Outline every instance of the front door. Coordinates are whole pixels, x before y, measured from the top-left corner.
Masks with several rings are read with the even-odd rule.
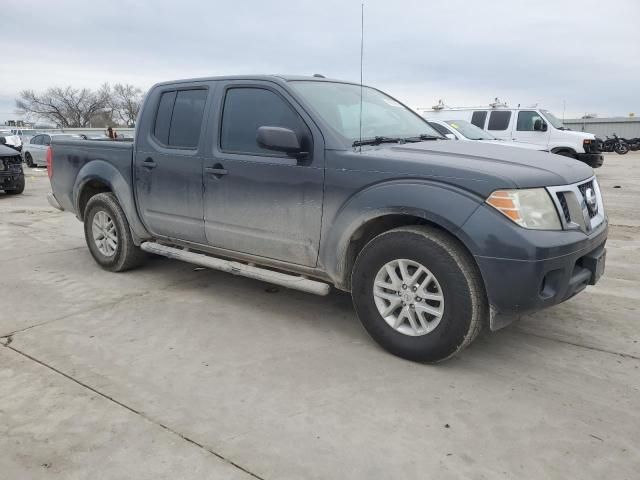
[[[539,126],[546,124],[546,122],[539,113],[533,110],[521,110],[517,112],[517,120],[515,128],[513,130],[512,138],[514,141],[539,145],[542,147],[548,147],[550,135],[550,129],[548,125],[547,131],[536,130],[536,121]]]
[[[201,87],[182,87],[178,89],[174,87],[166,90],[154,90],[153,95],[147,102],[155,106],[153,118],[145,118],[138,128],[151,134],[140,140],[136,153],[135,164],[136,196],[143,223],[153,235],[206,244],[204,231],[202,179],[203,157],[200,139],[204,121],[208,89]]]
[[[270,82],[228,82],[218,89],[216,105],[221,109],[216,116],[214,131],[218,134],[211,156],[205,160],[204,177],[205,193],[204,210],[206,237],[210,245],[218,248],[306,266],[315,266],[318,254],[322,210],[324,171],[324,147],[320,133],[310,119],[284,90]],[[257,129],[261,126],[278,126],[295,130],[308,155],[296,158],[261,148],[256,141]]]

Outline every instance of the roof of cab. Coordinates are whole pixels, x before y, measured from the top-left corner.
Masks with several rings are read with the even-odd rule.
[[[359,83],[336,79],[314,76],[293,75],[273,74],[267,75],[246,75],[218,76],[204,77],[185,79],[181,79],[156,83],[154,87],[179,84],[184,83],[193,83],[209,81],[247,80],[270,81],[278,83],[283,83],[291,81],[312,81],[323,82],[344,83],[358,85]]]

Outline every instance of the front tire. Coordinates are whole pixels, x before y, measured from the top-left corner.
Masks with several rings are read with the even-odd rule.
[[[614,150],[616,154],[622,155],[627,154],[629,151],[629,147],[625,144],[618,143],[614,145]]]
[[[25,161],[26,165],[30,168],[34,168],[35,166],[31,154],[27,152],[25,155]]]
[[[115,196],[111,193],[100,193],[90,198],[85,209],[84,222],[85,239],[89,249],[95,261],[106,270],[114,272],[121,272],[135,267],[141,264],[146,257],[145,253],[134,244],[127,219]]]
[[[396,355],[410,360],[424,362],[437,362],[449,358],[462,350],[472,342],[480,331],[487,317],[488,309],[483,283],[474,260],[456,239],[435,228],[423,226],[408,226],[394,229],[377,236],[364,247],[356,260],[352,273],[352,296],[356,311],[365,329],[383,348]]]

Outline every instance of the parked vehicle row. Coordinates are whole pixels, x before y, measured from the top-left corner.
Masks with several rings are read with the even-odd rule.
[[[549,111],[535,107],[528,108],[522,107],[509,107],[496,99],[496,102],[486,107],[468,108],[450,108],[441,103],[430,109],[419,109],[420,113],[429,120],[465,120],[490,133],[496,137],[504,140],[537,145],[550,152],[580,160],[594,168],[600,167],[603,162],[603,156],[598,148],[595,136],[589,133],[573,131],[563,125],[561,121]]]
[[[570,158],[492,142],[448,140],[411,109],[377,89],[346,82],[313,77],[241,76],[176,81],[154,85],[144,99],[134,143],[84,140],[55,136],[47,149],[52,190],[48,200],[54,207],[72,212],[83,222],[87,246],[98,266],[117,273],[140,265],[148,252],[325,296],[332,286],[351,293],[358,316],[371,336],[388,351],[411,360],[437,361],[449,358],[470,344],[484,325],[498,330],[523,314],[563,302],[599,280],[604,270],[608,223],[593,168]],[[531,135],[551,121],[532,111],[486,111],[491,126],[526,125]],[[571,137],[582,145],[586,135],[573,132]]]
[[[470,141],[474,141],[534,150],[541,151],[548,151],[543,147],[537,145],[500,139],[476,126],[464,120],[428,120],[430,126],[446,137],[453,140]]]

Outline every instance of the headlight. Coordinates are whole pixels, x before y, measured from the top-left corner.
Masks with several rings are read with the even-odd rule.
[[[559,230],[562,228],[557,211],[550,196],[544,188],[537,188],[533,189],[499,190],[494,192],[487,198],[486,203],[495,208],[511,220],[521,226],[528,229]]]

